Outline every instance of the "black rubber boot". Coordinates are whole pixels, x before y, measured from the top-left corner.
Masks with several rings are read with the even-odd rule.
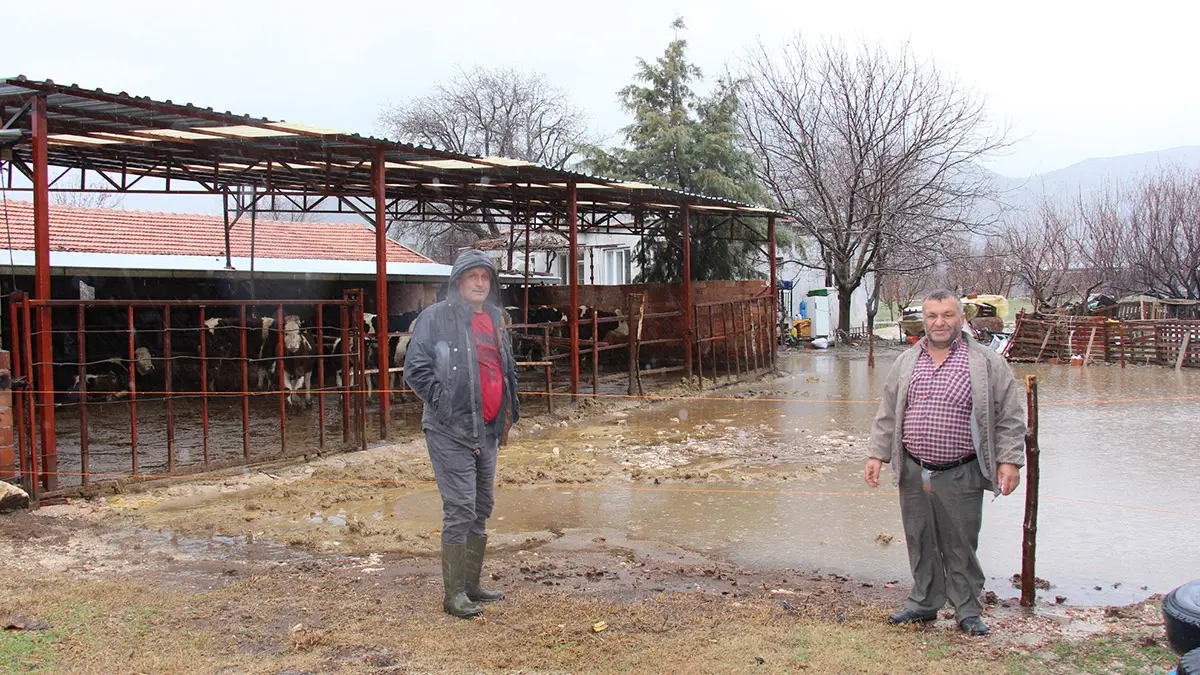
[[[460,618],[469,618],[483,613],[482,607],[472,602],[467,596],[465,591],[466,575],[466,544],[450,544],[442,542],[442,573],[444,585],[444,608],[447,613]]]
[[[482,602],[492,602],[504,599],[503,591],[485,589],[480,586],[480,580],[487,539],[487,536],[468,536],[466,546],[466,595],[471,601]]]

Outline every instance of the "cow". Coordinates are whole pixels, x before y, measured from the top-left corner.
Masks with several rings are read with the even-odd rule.
[[[596,311],[598,319],[602,320],[597,326],[602,342],[627,341],[629,332],[628,322],[624,318],[624,314],[619,310],[615,312],[597,309]],[[580,305],[578,310],[579,326],[579,342],[589,342],[593,339],[592,308],[585,305]],[[621,318],[621,321],[614,326],[614,321],[603,321],[603,319]],[[608,340],[609,335],[613,336],[614,340]]]
[[[105,402],[119,400],[129,395],[129,370],[125,360],[117,357],[113,357],[91,364],[83,376],[83,381],[86,385],[86,401],[91,402]],[[68,402],[79,402],[84,389],[81,385],[81,378],[77,373],[67,395]]]
[[[238,362],[242,357],[241,339],[244,333],[246,341],[245,355],[249,363],[249,383],[259,390],[264,390],[269,376],[262,359],[265,344],[275,321],[273,317],[248,317],[244,326],[239,317],[212,317],[205,320],[208,379],[210,388],[215,391],[237,391],[241,389],[241,370]]]
[[[120,400],[129,396],[131,375],[138,392],[147,392],[150,396],[161,397],[165,390],[165,370],[162,358],[154,356],[149,348],[144,346],[135,348],[133,361],[117,357],[111,357],[87,366],[83,377],[86,381],[87,400],[91,402]],[[80,377],[77,373],[68,393],[69,402],[79,402],[82,389]],[[183,371],[188,371],[188,367],[173,364],[172,373],[173,384],[182,384],[187,378]]]
[[[411,327],[421,312],[411,311],[396,315],[388,315],[387,320],[388,339],[386,348],[389,355],[389,369],[401,367],[404,362],[411,337]],[[366,369],[375,370],[379,369],[378,349],[379,342],[377,332],[378,317],[374,314],[364,313],[364,330],[367,336]],[[386,381],[391,391],[402,392],[404,386],[403,373],[389,373],[385,381],[379,374],[374,380],[368,375],[366,384],[369,395],[373,388],[372,384]],[[403,395],[399,392],[398,399],[403,401]]]
[[[261,331],[264,337],[258,354],[260,386],[265,386],[266,380],[279,376],[280,361],[282,360],[283,391],[287,393],[284,400],[289,407],[296,407],[302,404],[306,408],[311,407],[311,383],[316,350],[310,338],[303,332],[303,322],[298,315],[285,315],[282,326],[276,327],[273,319],[263,319]],[[282,342],[282,355],[280,350]]]

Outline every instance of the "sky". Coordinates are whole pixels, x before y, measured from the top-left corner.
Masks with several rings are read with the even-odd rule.
[[[733,67],[756,41],[774,47],[801,33],[809,41],[831,39],[896,47],[905,42],[985,97],[994,122],[1011,124],[1018,143],[988,168],[1019,179],[1088,159],[1200,144],[1200,87],[1194,87],[1193,27],[1200,15],[1195,3],[1146,1],[1118,3],[1013,0],[1003,3],[908,1],[836,3],[803,0],[542,2],[538,1],[380,2],[349,0],[120,2],[3,2],[0,19],[8,28],[0,48],[0,73],[57,81],[370,134],[382,134],[377,120],[383,106],[425,93],[460,67],[501,66],[540,72],[588,113],[594,131],[614,140],[626,120],[615,92],[630,81],[637,57],[656,58],[672,38],[671,20],[684,17],[691,58],[711,77]]]

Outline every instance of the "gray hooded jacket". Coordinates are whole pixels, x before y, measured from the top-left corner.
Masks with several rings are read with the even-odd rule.
[[[516,422],[520,416],[516,371],[509,334],[502,328],[499,302],[499,277],[489,257],[481,251],[471,250],[460,253],[453,266],[446,299],[423,310],[415,322],[404,365],[404,376],[408,385],[424,402],[423,429],[440,434],[474,449],[482,448],[487,424],[483,416],[478,355],[471,326],[474,309],[458,292],[459,279],[470,268],[485,267],[491,275],[491,292],[483,308],[491,318],[499,342],[503,380],[503,401],[497,417],[490,425],[495,437],[502,438],[506,424]]]

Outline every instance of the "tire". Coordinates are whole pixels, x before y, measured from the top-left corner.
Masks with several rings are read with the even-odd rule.
[[[1200,649],[1200,580],[1196,580],[1173,590],[1163,598],[1162,609],[1168,642],[1177,654],[1185,654]]]
[[[1180,660],[1177,669],[1177,675],[1200,675],[1200,648],[1186,653]]]

